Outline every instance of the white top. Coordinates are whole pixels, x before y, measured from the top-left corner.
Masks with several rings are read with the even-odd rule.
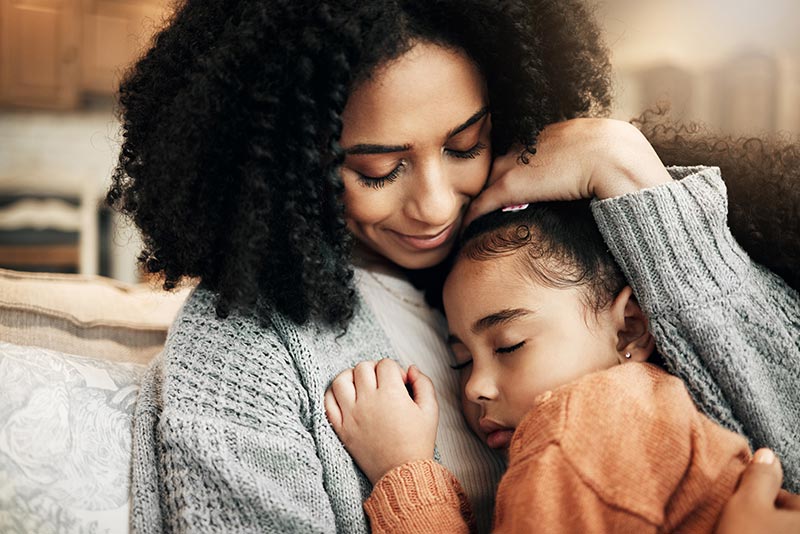
[[[447,326],[443,315],[425,304],[423,293],[405,279],[374,269],[355,268],[355,283],[390,341],[400,360],[409,365],[414,364],[431,379],[435,387],[440,410],[437,442],[442,464],[458,478],[471,502],[477,519],[479,532],[490,532],[496,487],[505,469],[505,460],[479,440],[468,427],[461,412],[458,373],[450,367],[454,360],[447,344]]]

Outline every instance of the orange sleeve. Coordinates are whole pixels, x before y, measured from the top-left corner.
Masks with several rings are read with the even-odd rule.
[[[605,502],[585,483],[574,469],[557,444],[552,444],[541,450],[538,454],[510,467],[505,476],[498,491],[493,533],[500,534],[531,532],[578,532],[587,534],[612,532],[617,533],[645,534],[657,531],[657,527],[643,518],[627,510],[612,506]]]
[[[391,470],[380,479],[363,505],[369,518],[372,533],[398,534],[402,533],[437,534],[443,533],[466,534],[475,531],[475,523],[469,503],[459,482],[448,470],[433,460],[426,460],[408,463]]]

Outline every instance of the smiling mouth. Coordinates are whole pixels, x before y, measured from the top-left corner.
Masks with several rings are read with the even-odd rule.
[[[419,235],[413,236],[390,230],[394,234],[403,242],[413,248],[419,250],[429,250],[437,248],[441,246],[449,240],[455,233],[456,223],[454,222],[438,233],[433,235]]]

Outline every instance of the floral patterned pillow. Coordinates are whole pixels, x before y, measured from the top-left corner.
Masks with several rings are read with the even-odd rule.
[[[130,481],[131,428],[132,414],[144,365],[114,362],[61,353],[36,347],[16,345],[0,342],[0,532],[75,532],[128,533],[128,501]]]

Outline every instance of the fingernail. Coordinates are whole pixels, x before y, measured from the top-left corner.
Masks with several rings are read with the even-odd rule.
[[[769,449],[764,448],[756,451],[753,458],[754,463],[766,464],[768,465],[774,463],[775,457],[774,453]]]

